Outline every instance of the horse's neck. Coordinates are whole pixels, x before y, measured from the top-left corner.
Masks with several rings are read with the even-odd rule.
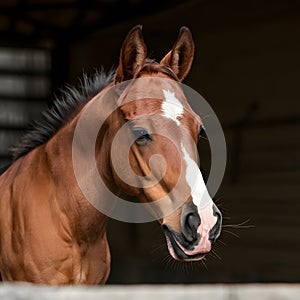
[[[47,155],[47,160],[49,164],[49,169],[53,180],[57,189],[57,195],[61,197],[62,209],[67,210],[70,218],[71,225],[77,233],[83,239],[94,236],[94,238],[105,233],[107,217],[94,208],[86,199],[79,188],[74,172],[72,157],[72,152],[74,132],[82,113],[79,113],[74,119],[57,133],[45,146],[45,155]],[[109,156],[110,150],[109,146],[111,142],[109,139],[114,134],[113,131],[117,129],[118,125],[116,116],[112,116],[111,122],[112,126],[104,125],[104,130],[100,131],[97,141],[96,148],[96,153],[99,172],[102,173],[105,182],[107,177],[110,182],[106,182],[115,193],[117,189],[112,180],[109,160]],[[104,195],[98,195],[99,199]],[[111,133],[106,131],[111,129]]]

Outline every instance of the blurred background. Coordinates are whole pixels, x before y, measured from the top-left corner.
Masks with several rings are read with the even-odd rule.
[[[300,78],[300,0],[254,0],[250,1],[228,0],[149,1],[143,0],[0,0],[0,165],[10,161],[9,149],[26,129],[30,120],[39,118],[41,112],[66,83],[76,85],[83,71],[90,74],[102,66],[107,70],[117,65],[119,52],[123,40],[130,28],[137,24],[143,24],[144,37],[148,46],[149,56],[159,60],[170,50],[182,25],[186,25],[191,29],[196,45],[195,61],[185,83],[200,93],[210,104],[219,118],[226,136],[228,151],[227,171],[216,200],[226,217],[225,224],[239,224],[254,225],[249,228],[224,228],[220,242],[204,264],[181,265],[169,259],[163,235],[158,225],[154,223],[136,225],[113,221],[109,222],[109,237],[112,255],[112,269],[109,283],[157,283],[260,282],[300,282],[300,215],[299,188],[300,162],[299,156],[300,144],[299,134],[300,124],[299,94]],[[200,146],[204,152],[210,149],[204,139]],[[204,173],[209,173],[209,164],[204,162]]]

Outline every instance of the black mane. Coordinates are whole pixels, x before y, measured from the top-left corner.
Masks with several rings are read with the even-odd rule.
[[[106,73],[102,70],[89,77],[84,74],[79,88],[76,88],[68,86],[63,92],[61,98],[56,98],[52,106],[42,113],[43,117],[41,121],[32,123],[32,129],[25,134],[17,145],[11,151],[14,161],[28,153],[32,150],[48,141],[51,137],[71,119],[76,115],[83,106],[113,80],[114,72]]]

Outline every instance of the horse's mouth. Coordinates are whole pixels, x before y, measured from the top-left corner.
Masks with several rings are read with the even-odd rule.
[[[176,237],[176,236],[169,228],[165,227],[164,230],[167,242],[168,249],[172,257],[177,260],[182,261],[198,261],[204,258],[207,252],[205,253],[201,253],[190,254],[191,251],[187,249],[180,243]]]

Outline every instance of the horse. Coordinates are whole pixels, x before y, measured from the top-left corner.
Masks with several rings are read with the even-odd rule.
[[[44,114],[44,118],[22,137],[18,145],[12,150],[13,162],[3,169],[0,178],[0,271],[3,281],[12,281],[54,285],[71,284],[104,284],[109,277],[111,259],[106,230],[109,214],[98,209],[87,198],[78,183],[73,161],[74,151],[80,159],[85,172],[90,172],[84,166],[90,155],[83,150],[87,136],[84,131],[79,137],[79,143],[73,143],[76,129],[85,111],[113,88],[110,99],[97,108],[89,123],[102,123],[97,133],[92,151],[97,170],[108,190],[115,196],[122,195],[138,199],[138,204],[157,204],[148,210],[161,226],[170,255],[176,260],[184,262],[201,260],[211,250],[221,231],[223,216],[206,191],[206,205],[200,205],[206,188],[199,167],[197,144],[204,122],[190,107],[180,84],[190,71],[194,55],[194,43],[190,30],[183,26],[173,47],[160,62],[148,58],[140,24],[130,30],[123,42],[116,70],[106,73],[102,70],[91,77],[84,76],[80,88],[68,88],[63,97],[57,100]],[[106,194],[94,188],[87,174],[80,177],[90,188],[100,203],[106,200]],[[168,208],[167,213],[162,213],[164,204],[160,204],[163,197]],[[104,118],[102,112],[106,110],[110,106],[111,113]],[[122,127],[122,132],[112,151],[113,143]],[[114,203],[106,202],[112,212]],[[151,159],[157,155],[165,160]],[[117,168],[113,167],[113,154]],[[116,169],[123,173],[119,175]]]

